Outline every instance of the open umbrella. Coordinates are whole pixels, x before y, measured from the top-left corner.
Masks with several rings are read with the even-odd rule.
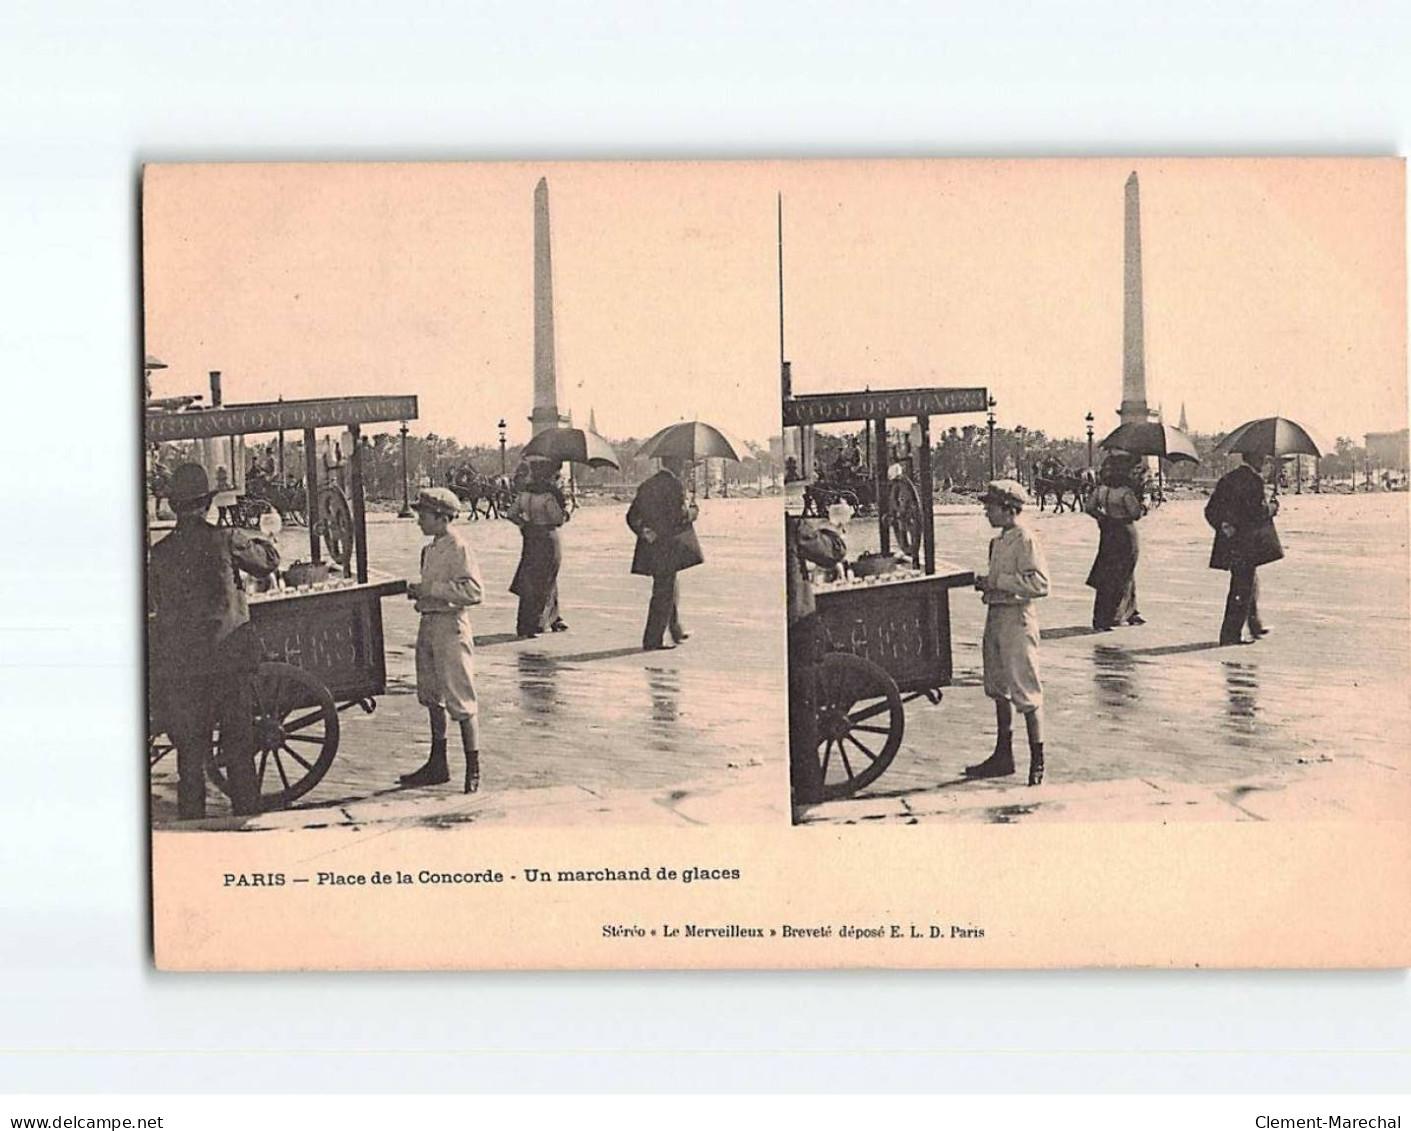
[[[737,461],[743,460],[744,446],[723,430],[701,421],[687,421],[668,426],[650,438],[637,453],[638,458],[677,458],[692,462],[708,458],[722,458]]]
[[[584,464],[595,468],[610,467],[615,469],[619,467],[615,451],[605,439],[594,432],[577,428],[556,427],[546,429],[533,437],[523,450],[524,457],[528,458],[537,456],[546,459]]]
[[[1230,432],[1215,448],[1215,454],[1245,453],[1263,457],[1281,457],[1291,455],[1309,455],[1321,458],[1321,448],[1306,428],[1294,421],[1276,416],[1247,422]]]
[[[1129,422],[1121,425],[1101,441],[1099,446],[1105,449],[1117,449],[1141,456],[1153,455],[1174,461],[1200,462],[1193,442],[1189,436],[1176,427],[1159,422]]]

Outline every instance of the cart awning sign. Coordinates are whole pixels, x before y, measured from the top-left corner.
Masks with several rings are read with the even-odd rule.
[[[987,388],[926,388],[804,395],[785,400],[783,404],[783,424],[793,426],[902,417],[928,416],[986,411],[988,400]]]
[[[222,436],[254,434],[377,423],[409,421],[417,418],[417,398],[413,396],[371,396],[284,401],[228,406],[206,410],[169,413],[149,413],[144,424],[148,442],[170,441]]]

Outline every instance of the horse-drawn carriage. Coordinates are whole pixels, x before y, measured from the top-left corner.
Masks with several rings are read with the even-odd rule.
[[[1053,498],[1055,514],[1067,510],[1075,513],[1084,509],[1096,486],[1096,477],[1091,468],[1070,468],[1054,455],[1033,464],[1031,482],[1038,510],[1045,511],[1048,499]]]
[[[466,506],[468,518],[474,519],[504,518],[508,516],[515,500],[515,492],[507,477],[503,476],[490,477],[482,474],[468,461],[451,469],[447,479],[448,486]]]
[[[831,508],[841,503],[848,506],[851,514],[867,517],[885,516],[890,532],[904,553],[914,556],[920,548],[922,534],[921,495],[909,472],[910,460],[903,464],[892,464],[896,471],[881,484],[868,474],[866,467],[836,467],[805,486],[803,493],[803,512],[806,517],[828,519]]]
[[[338,398],[237,405],[202,411],[146,414],[148,443],[246,435],[292,429],[303,429],[307,488],[304,509],[318,517],[308,528],[308,562],[283,563],[274,587],[248,594],[250,616],[263,657],[253,681],[255,756],[262,809],[282,808],[308,792],[327,774],[341,738],[339,713],[355,705],[370,714],[386,684],[381,599],[406,592],[406,580],[369,569],[360,436],[362,424],[414,420],[418,414],[415,396]],[[348,429],[354,439],[349,459],[347,492],[332,483],[319,488],[315,441],[318,428]],[[152,687],[148,761],[154,766],[170,751],[161,717],[162,688]],[[216,756],[207,761],[210,779],[228,793],[225,769]],[[265,511],[265,529],[277,526]]]
[[[803,495],[805,516],[827,518],[829,507],[845,502],[855,514],[866,516],[876,515],[877,506],[876,485],[864,464],[857,466],[841,464],[829,470],[819,469],[813,481],[805,486]]]
[[[871,422],[880,467],[888,467],[887,418],[912,415],[921,425],[916,478],[882,479],[877,489],[879,552],[833,566],[831,576],[813,575],[802,562],[797,543],[802,517],[790,517],[786,524],[791,589],[802,589],[814,612],[796,619],[790,611],[790,723],[791,775],[797,800],[804,803],[847,797],[878,779],[895,757],[905,732],[905,703],[923,696],[936,705],[952,677],[949,590],[973,585],[974,573],[936,559],[930,446],[930,415],[986,411],[987,390],[934,388],[785,398],[783,409],[785,426],[848,421]],[[900,528],[910,536],[896,538],[902,561],[892,555],[892,537]],[[901,515],[892,509],[903,498]]]
[[[276,512],[284,525],[308,526],[308,501],[307,492],[303,484],[293,479],[281,479],[276,475],[256,469],[247,473],[245,491],[238,504],[238,524],[253,529],[259,528],[262,516]],[[333,484],[324,489],[342,491]],[[327,508],[319,507],[320,515]]]

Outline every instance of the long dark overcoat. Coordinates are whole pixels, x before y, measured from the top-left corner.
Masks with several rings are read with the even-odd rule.
[[[1220,478],[1205,508],[1205,518],[1215,532],[1209,564],[1210,568],[1224,570],[1258,567],[1281,559],[1284,555],[1273,519],[1273,509],[1265,500],[1264,481],[1258,472],[1247,464],[1242,464]],[[1225,522],[1234,527],[1233,535],[1226,536],[1220,528]]]
[[[669,471],[662,469],[641,484],[627,514],[627,523],[637,537],[631,568],[633,574],[655,576],[673,573],[702,564],[704,557],[687,508],[684,489],[680,481]],[[644,535],[650,530],[656,536],[650,540]]]
[[[183,517],[173,531],[151,548],[148,567],[148,593],[152,614],[149,620],[149,670],[152,702],[162,709],[168,696],[194,694],[193,689],[207,677],[253,671],[259,661],[258,644],[248,626],[249,613],[241,572],[264,578],[278,567],[279,554],[271,543],[242,531],[214,527],[199,517]]]

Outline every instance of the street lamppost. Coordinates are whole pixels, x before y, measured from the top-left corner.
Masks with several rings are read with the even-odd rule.
[[[507,425],[505,419],[501,418],[498,423],[501,464],[501,476],[503,477],[507,474],[506,455],[506,445],[507,441],[506,434]]]
[[[400,426],[402,475],[403,484],[403,503],[398,518],[409,518],[413,516],[409,501],[408,434],[408,425],[404,420]]]
[[[995,458],[994,437],[996,417],[995,418],[996,399],[992,396],[988,398],[986,419],[988,435],[989,474],[991,480],[995,480]]]
[[[1087,442],[1087,464],[1090,469],[1093,465],[1094,414],[1090,411],[1085,415]]]
[[[1014,431],[1017,437],[1018,449],[1016,464],[1016,478],[1021,484],[1025,483],[1026,460],[1025,443],[1025,437],[1028,429],[1021,425],[1016,425]]]

